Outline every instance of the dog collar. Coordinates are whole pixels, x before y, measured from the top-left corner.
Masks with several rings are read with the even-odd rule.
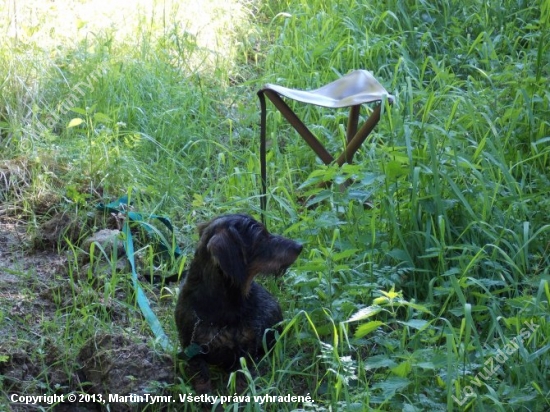
[[[203,352],[201,345],[200,345],[196,343],[191,343],[190,345],[186,347],[183,351],[184,354],[188,360],[193,358],[194,357],[199,354],[202,354]]]
[[[197,319],[194,326],[191,338],[190,343],[183,351],[184,354],[188,360],[200,354],[207,354],[209,351],[209,346],[219,335],[225,328],[226,326],[222,327],[210,340],[210,341],[205,344],[200,344],[195,341],[195,334],[198,326],[202,321],[198,316],[194,310],[194,314]]]

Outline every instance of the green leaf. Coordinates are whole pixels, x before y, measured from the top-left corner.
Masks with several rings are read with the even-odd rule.
[[[383,381],[377,382],[371,387],[374,391],[380,389],[382,392],[381,396],[385,398],[391,398],[397,392],[402,392],[411,382],[409,379],[395,376],[396,377],[391,377]]]
[[[354,335],[355,338],[361,338],[377,329],[382,325],[384,325],[384,323],[380,321],[372,321],[361,325],[358,327]]]
[[[101,123],[111,123],[112,121],[112,119],[105,114],[100,112],[96,112],[93,116],[94,120]]]
[[[370,370],[381,368],[392,368],[396,365],[395,361],[385,355],[374,355],[376,356],[369,357],[366,361],[365,370],[369,371]]]
[[[431,312],[426,306],[411,302],[405,301],[398,302],[404,306],[407,306],[424,313],[431,314]]]
[[[370,317],[378,313],[382,310],[382,308],[378,306],[370,306],[365,308],[361,309],[349,318],[346,322],[350,322],[359,321]]]
[[[392,180],[397,178],[407,173],[407,169],[403,167],[403,165],[399,162],[395,160],[390,160],[386,165],[386,173],[388,177]]]
[[[359,250],[357,249],[347,249],[343,251],[335,253],[331,256],[331,259],[335,262],[348,258],[356,254]]]
[[[73,112],[81,115],[84,116],[87,114],[86,110],[81,108],[76,107],[74,108],[69,109]]]
[[[413,329],[417,329],[420,330],[424,329],[429,322],[425,320],[419,319],[414,319],[404,322],[398,321],[398,323],[403,324],[401,325],[412,327]]]
[[[426,370],[435,370],[436,368],[436,367],[433,362],[420,362],[415,365],[415,366]]]
[[[410,361],[406,361],[391,369],[391,370],[394,374],[400,377],[405,377],[411,372],[412,368]]]

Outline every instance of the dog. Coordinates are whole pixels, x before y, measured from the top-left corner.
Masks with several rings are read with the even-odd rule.
[[[282,275],[295,261],[302,250],[302,245],[292,240],[268,232],[264,225],[247,215],[233,214],[218,217],[206,224],[199,226],[199,242],[194,256],[181,287],[175,311],[175,320],[184,357],[187,361],[188,372],[193,378],[195,391],[199,394],[212,392],[208,365],[217,365],[229,372],[237,370],[240,365],[239,358],[244,357],[256,362],[265,354],[263,342],[265,337],[266,348],[270,349],[275,343],[274,327],[283,320],[281,308],[273,296],[253,279],[259,274]]]

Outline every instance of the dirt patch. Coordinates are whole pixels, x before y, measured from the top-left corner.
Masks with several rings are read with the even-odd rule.
[[[177,380],[172,355],[156,351],[146,343],[152,340],[145,329],[143,335],[136,330],[140,315],[127,301],[132,301],[132,289],[126,275],[122,274],[116,284],[107,272],[91,282],[70,251],[57,252],[56,241],[79,223],[66,216],[53,218],[51,231],[44,230],[44,234],[53,234],[48,239],[48,246],[44,251],[28,248],[34,243],[22,221],[0,215],[0,331],[0,390],[0,410],[15,411],[92,411],[107,410],[105,405],[93,403],[46,405],[35,405],[12,402],[9,397],[14,394],[32,396],[75,393],[86,394],[163,394]],[[131,411],[144,409],[138,404],[112,403],[107,409],[111,411]],[[104,293],[108,286],[117,290],[108,296]]]
[[[33,246],[37,249],[54,250],[58,247],[60,243],[69,243],[74,244],[80,238],[87,233],[84,226],[76,215],[64,212],[60,212],[53,215],[51,218],[40,225],[36,234],[33,239]]]
[[[0,363],[0,375],[3,375],[3,385],[6,395],[13,394],[44,394],[43,382],[47,382],[52,387],[64,387],[72,378],[63,366],[61,361],[63,358],[62,351],[52,339],[46,339],[40,343],[11,338],[0,342],[0,352],[5,357],[4,362]],[[14,410],[27,410],[25,405],[14,405]],[[41,350],[47,347],[47,351]],[[49,365],[45,369],[44,365]]]
[[[107,393],[126,395],[134,394],[141,395],[159,392],[159,388],[173,382],[175,378],[174,371],[174,364],[171,356],[161,353],[155,353],[146,345],[145,341],[136,342],[126,336],[100,333],[92,338],[84,345],[79,354],[78,359],[82,367],[81,371],[86,379],[88,393],[103,395]],[[120,404],[116,406],[122,410],[132,410],[132,404]]]

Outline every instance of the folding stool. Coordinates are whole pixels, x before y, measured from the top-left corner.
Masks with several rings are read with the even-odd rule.
[[[258,93],[261,108],[260,153],[262,189],[260,200],[262,212],[262,218],[265,213],[267,204],[266,126],[266,109],[265,96],[267,96],[274,105],[326,165],[336,162],[339,166],[352,161],[354,155],[380,120],[381,107],[385,99],[392,105],[394,98],[374,77],[371,72],[364,70],[356,70],[318,89],[307,91],[292,89],[272,84],[266,84]],[[350,107],[346,136],[346,142],[344,150],[336,160],[332,156],[285,102],[281,96],[304,103],[329,108],[339,108]],[[358,130],[358,124],[361,104],[380,101],[374,109],[370,116]]]

